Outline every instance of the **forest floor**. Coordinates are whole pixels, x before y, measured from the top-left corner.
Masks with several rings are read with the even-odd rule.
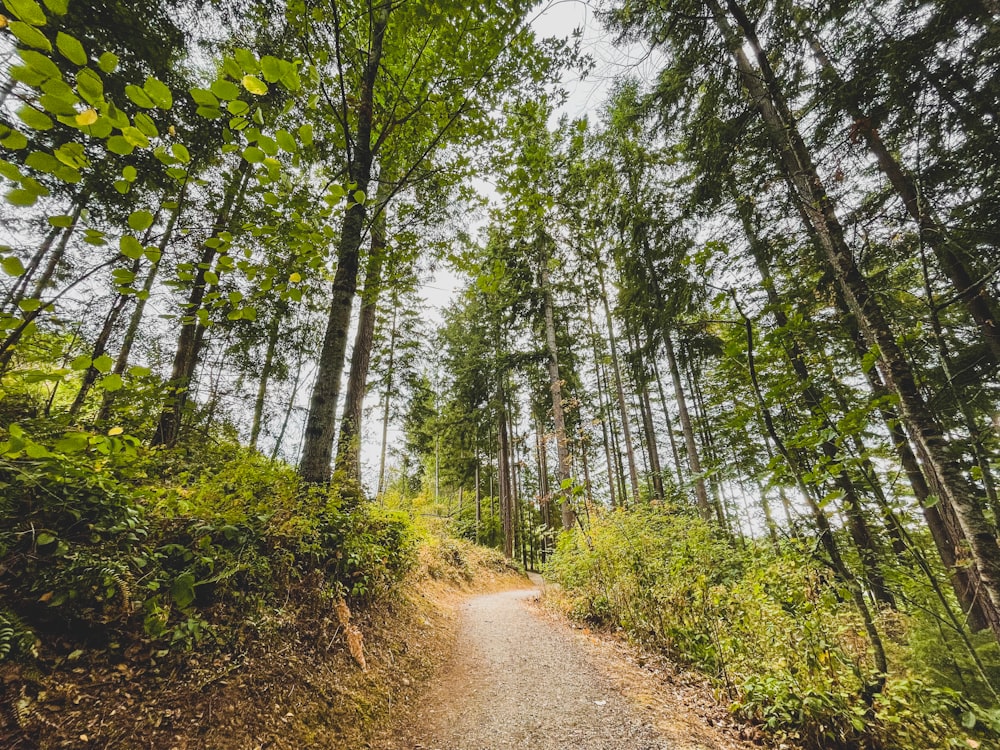
[[[532,575],[533,587],[475,596],[460,603],[456,635],[450,658],[422,693],[414,696],[370,747],[379,750],[485,750],[578,748],[589,750],[739,750],[761,746],[746,740],[763,740],[753,728],[735,723],[700,678],[678,671],[663,659],[641,652],[610,633],[596,633],[568,622],[555,608],[542,606],[542,579]]]

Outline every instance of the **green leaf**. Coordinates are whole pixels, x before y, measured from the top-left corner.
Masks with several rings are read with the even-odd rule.
[[[149,109],[156,107],[153,101],[149,96],[144,89],[138,86],[129,84],[125,87],[125,92],[129,99],[135,104],[140,107]]]
[[[12,130],[9,134],[0,139],[0,145],[9,150],[21,150],[27,147],[28,143],[28,139],[24,135],[17,131]]]
[[[304,146],[310,146],[313,142],[313,126],[307,123],[301,126],[298,130],[299,139]]]
[[[0,267],[8,276],[17,277],[23,275],[25,271],[23,264],[20,259],[14,256],[5,256],[0,263]]]
[[[33,50],[27,50],[21,49],[18,53],[23,62],[33,71],[37,73],[42,78],[44,82],[51,79],[58,80],[62,80],[62,75],[58,66],[46,55]]]
[[[267,94],[268,90],[268,85],[255,76],[251,75],[247,75],[242,78],[242,84],[245,89],[252,94],[260,96]]]
[[[98,58],[98,67],[106,73],[112,73],[117,68],[119,61],[118,56],[110,52],[105,52]]]
[[[288,63],[275,57],[268,55],[261,57],[261,71],[266,81],[270,83],[274,83],[280,80],[289,66]]]
[[[122,377],[116,373],[111,373],[100,380],[100,385],[106,392],[115,392],[121,389],[124,385]]]
[[[124,179],[128,182],[134,182],[137,178],[138,174],[137,170],[134,166],[130,165],[126,165],[122,171],[122,175]]]
[[[131,377],[138,378],[148,377],[151,373],[151,369],[149,367],[139,366],[133,366],[128,369],[128,373]]]
[[[88,369],[92,363],[92,358],[86,355],[81,355],[74,358],[70,363],[70,367],[75,371],[80,371]]]
[[[81,43],[74,37],[73,37],[61,31],[57,33],[56,43],[57,47],[62,55],[71,62],[79,66],[85,66],[87,63],[87,55],[85,50]]]
[[[122,131],[122,136],[131,144],[136,147],[145,148],[150,145],[149,139],[142,131],[135,127],[125,127]]]
[[[172,598],[177,607],[181,609],[185,609],[193,603],[195,598],[195,590],[194,592],[195,579],[194,574],[190,572],[185,572],[175,578],[171,585],[170,592]]]
[[[28,105],[24,105],[17,112],[18,118],[27,126],[36,130],[50,130],[53,126],[53,121],[49,116],[39,111]]]
[[[154,77],[148,77],[143,87],[145,92],[158,108],[166,110],[171,108],[173,103],[172,94],[169,87]]]
[[[44,12],[41,6],[34,0],[4,0],[4,4],[14,16],[27,23],[33,26],[44,26],[47,20]]]
[[[141,112],[136,114],[134,118],[135,124],[139,131],[149,138],[155,138],[159,136],[159,133],[152,118]]]
[[[92,366],[100,372],[105,374],[110,372],[114,364],[113,358],[105,354],[93,360]]]
[[[281,149],[289,153],[293,153],[297,151],[297,145],[292,135],[287,130],[278,130],[275,134],[275,141]]]
[[[6,201],[12,205],[26,207],[34,205],[38,198],[37,194],[31,191],[22,189],[12,189],[5,196]]]
[[[365,202],[366,198],[365,192],[361,190],[357,190],[351,195],[355,203],[362,204]]]
[[[48,217],[48,222],[52,227],[67,228],[73,225],[73,216],[66,215],[56,215]]]
[[[98,73],[89,68],[83,68],[76,74],[77,90],[80,96],[92,105],[96,105],[103,99],[104,91],[103,81]]]
[[[47,51],[52,51],[52,46],[48,38],[33,26],[23,22],[17,21],[9,23],[9,28],[12,34],[25,45]]]
[[[229,81],[220,79],[214,82],[211,86],[211,92],[220,99],[225,100],[229,100],[238,99],[240,95],[240,90],[236,85]]]
[[[209,90],[197,88],[192,88],[189,92],[193,101],[198,105],[214,108],[218,108],[220,103],[217,97]]]
[[[174,156],[183,163],[188,163],[192,160],[189,151],[183,144],[176,143],[172,145],[171,150]]]
[[[65,15],[68,10],[68,0],[44,0],[44,4],[48,10],[56,15]]]
[[[75,142],[70,142],[62,145],[54,151],[54,155],[60,162],[69,167],[76,169],[84,168],[89,166],[89,161],[86,157],[83,144]]]
[[[150,227],[153,223],[154,217],[151,212],[144,210],[136,210],[131,213],[128,218],[128,226],[134,231],[142,231]]]
[[[115,135],[107,140],[106,145],[109,151],[116,154],[124,156],[130,155],[134,149],[133,145],[121,135]]]
[[[36,538],[36,542],[38,546],[45,546],[51,544],[56,541],[56,537],[52,534],[48,532],[40,532]]]
[[[137,260],[143,256],[145,249],[141,243],[136,238],[131,235],[123,235],[119,241],[119,246],[121,254],[130,259]]]
[[[247,162],[254,163],[260,163],[264,161],[266,155],[261,149],[254,146],[249,146],[243,150],[243,157]]]

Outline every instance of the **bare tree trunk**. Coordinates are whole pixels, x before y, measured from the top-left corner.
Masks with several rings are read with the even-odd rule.
[[[661,406],[664,416],[664,421],[666,427],[678,484],[682,483],[683,479],[683,470],[681,461],[668,407],[663,383],[655,356],[652,359],[654,374],[657,385]]]
[[[979,327],[980,334],[988,346],[996,363],[1000,364],[1000,318],[997,304],[982,273],[973,273],[967,265],[968,254],[949,234],[946,228],[921,197],[917,183],[885,145],[869,116],[862,112],[855,98],[848,96],[844,100],[847,111],[854,119],[855,127],[862,136],[880,168],[901,200],[907,212],[918,227],[922,242],[931,249],[955,292]],[[809,41],[822,72],[842,91],[850,90],[826,54],[816,36],[810,33]]]
[[[386,206],[392,186],[384,173],[380,178],[375,205],[378,212],[371,226],[370,252],[366,263],[364,287],[361,296],[361,305],[357,330],[351,357],[351,362],[335,462],[335,470],[344,472],[345,476],[360,482],[361,426],[377,316],[377,308],[382,286],[382,278],[387,249],[386,236]]]
[[[389,344],[389,357],[387,365],[386,384],[381,439],[379,470],[379,476],[376,494],[376,498],[381,498],[384,492],[388,430],[390,418],[391,397],[393,389],[395,349],[397,333],[397,310],[394,305],[393,310]],[[477,480],[477,541],[478,539],[478,449],[477,447],[476,458]]]
[[[208,285],[206,274],[211,267],[218,250],[206,244],[203,248],[194,279],[184,310],[165,401],[152,440],[152,445],[174,446],[179,436],[183,410],[197,365],[200,326],[197,314],[202,306]],[[212,228],[212,238],[231,225],[233,209],[245,190],[251,170],[250,162],[242,161],[239,167],[233,174]]]
[[[575,524],[575,514],[569,489],[564,485],[572,479],[572,475],[563,407],[562,382],[559,370],[559,361],[555,330],[552,295],[547,266],[547,253],[543,253],[541,264],[541,280],[544,308],[549,377],[558,461],[558,473],[560,484],[562,525],[565,530],[571,530]]]
[[[273,314],[268,331],[267,345],[254,404],[253,416],[250,434],[250,446],[256,449],[260,433],[268,384],[273,367],[274,358],[279,336],[286,312],[286,305],[280,302]]]
[[[607,391],[602,382],[602,366],[600,352],[598,344],[599,340],[594,324],[590,297],[586,296],[587,317],[593,352],[596,383],[604,449],[607,467],[610,498],[610,503],[613,508],[617,505],[616,488],[616,468],[612,460],[612,450],[611,439],[609,435],[610,399],[607,395]]]
[[[637,470],[627,405],[626,403],[617,350],[617,344],[605,280],[603,264],[598,261],[597,265],[602,301],[605,313],[611,359],[615,380],[615,389],[621,417],[623,436],[628,464],[630,485],[634,502],[638,501],[639,495],[638,475]],[[626,506],[626,496],[622,493],[622,507]]]
[[[671,336],[669,332],[664,331],[663,336],[664,348],[673,383],[675,399],[680,423],[685,442],[688,461],[694,484],[697,507],[701,516],[705,520],[711,520],[713,513],[711,504],[709,500],[704,480],[694,433],[681,380],[680,372],[676,358]]]
[[[321,351],[316,379],[312,390],[299,471],[304,480],[311,483],[329,482],[336,427],[336,412],[346,352],[347,340],[359,267],[359,254],[366,216],[365,203],[354,203],[346,210],[337,255],[337,267],[332,287],[331,307]],[[372,25],[371,46],[363,73],[363,80],[359,98],[357,135],[354,153],[349,163],[349,175],[359,191],[368,192],[373,159],[372,140],[375,84],[380,67],[384,39],[391,7],[387,2],[376,10]]]
[[[986,595],[990,597],[995,610],[1000,611],[1000,547],[973,488],[950,458],[948,442],[934,412],[929,408],[918,388],[913,371],[902,351],[878,301],[855,262],[834,207],[818,174],[756,35],[735,0],[727,0],[728,7],[738,11],[744,34],[736,33],[716,0],[708,0],[709,6],[737,64],[742,80],[766,126],[785,176],[797,196],[815,231],[830,268],[867,340],[878,347],[880,368],[886,384],[899,398],[901,416],[910,437],[929,461],[928,469],[941,489],[943,503],[953,510],[969,543],[972,561],[980,571]],[[744,51],[745,44],[754,52],[757,68],[751,64]],[[1000,620],[990,623],[994,635],[1000,639]]]

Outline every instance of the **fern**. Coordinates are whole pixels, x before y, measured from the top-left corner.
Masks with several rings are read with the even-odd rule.
[[[34,634],[18,617],[8,610],[0,608],[0,662],[20,656],[31,655],[36,656],[36,639]]]

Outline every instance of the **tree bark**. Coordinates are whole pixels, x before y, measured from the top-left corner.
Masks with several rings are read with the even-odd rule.
[[[761,47],[752,28],[743,23],[743,35],[735,32],[716,0],[708,0],[710,8],[736,62],[742,79],[768,131],[784,173],[812,224],[828,264],[867,340],[878,348],[880,370],[887,385],[899,398],[901,416],[911,440],[920,447],[929,462],[928,469],[942,490],[941,501],[953,509],[969,544],[972,560],[980,572],[985,592],[996,609],[1000,610],[1000,548],[973,488],[950,459],[947,440],[937,419],[919,391],[914,374],[902,351],[877,299],[855,263],[833,204],[826,191]],[[753,50],[759,67],[752,66],[744,51],[745,43]],[[1000,621],[990,623],[995,636],[1000,640]],[[738,8],[734,0],[728,0],[727,6]]]
[[[307,418],[299,474],[309,483],[329,482],[336,429],[336,412],[346,352],[347,339],[359,269],[359,255],[366,216],[365,203],[354,203],[347,209],[342,227],[337,256],[337,268],[332,286],[331,305]],[[374,93],[391,6],[387,3],[378,9],[372,24],[372,41],[364,71],[359,99],[357,134],[354,153],[349,164],[350,177],[360,191],[368,192],[373,160],[372,141]]]
[[[702,469],[692,424],[688,410],[680,373],[670,333],[664,330],[663,337],[664,348],[671,375],[678,414],[686,449],[689,467],[693,478],[696,500],[696,506],[702,518],[707,521],[711,520],[713,513],[702,473]]]

